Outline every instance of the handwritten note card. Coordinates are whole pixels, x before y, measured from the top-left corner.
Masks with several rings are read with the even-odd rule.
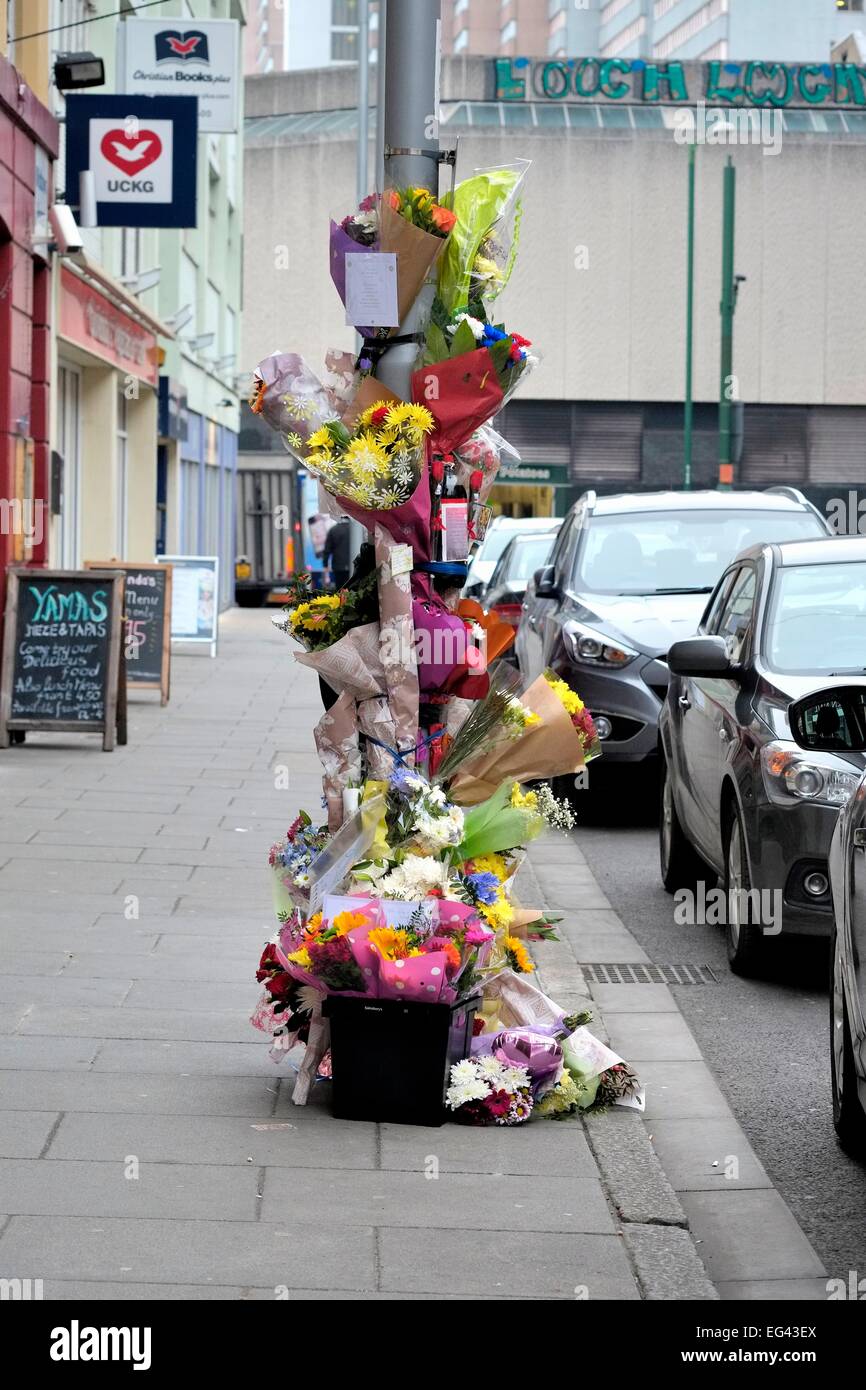
[[[361,324],[377,327],[396,327],[399,323],[397,291],[397,258],[395,253],[368,252],[364,253],[347,252],[345,258],[346,280],[346,321],[348,325]]]

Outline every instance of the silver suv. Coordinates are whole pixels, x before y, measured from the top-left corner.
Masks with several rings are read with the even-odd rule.
[[[706,600],[730,561],[754,543],[830,536],[830,527],[800,492],[787,488],[760,492],[664,492],[597,497],[593,491],[582,496],[563,521],[549,563],[537,571],[527,588],[515,646],[521,672],[528,682],[550,666],[576,689],[593,715],[604,750],[603,764],[655,759],[658,747],[658,719],[668,686],[667,652],[674,640],[695,634]]]

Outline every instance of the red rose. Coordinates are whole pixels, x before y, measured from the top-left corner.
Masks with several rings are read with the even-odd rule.
[[[293,978],[286,970],[281,970],[274,974],[267,982],[267,990],[273,996],[280,997],[288,993],[294,982]]]

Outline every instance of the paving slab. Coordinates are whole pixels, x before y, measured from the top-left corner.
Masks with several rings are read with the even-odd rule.
[[[191,1165],[142,1162],[137,1154],[118,1154],[114,1161],[80,1161],[43,1158],[39,1161],[0,1159],[0,1188],[6,1213],[30,1215],[192,1219],[207,1218],[229,1221],[256,1220],[258,1172],[248,1166],[220,1166],[199,1162]],[[0,1241],[0,1259],[4,1251]]]
[[[680,1013],[616,1013],[608,1009],[605,1013],[605,1022],[613,1049],[625,1057],[638,1069],[644,1060],[700,1061],[701,1057],[700,1049]]]
[[[47,1147],[50,1139],[61,1118],[60,1112],[44,1111],[0,1111],[0,1158],[39,1158]]]
[[[260,1078],[143,1073],[128,1072],[118,1073],[65,1070],[59,1061],[52,1070],[23,1070],[4,1073],[0,1087],[0,1112],[31,1110],[36,1099],[41,1107],[68,1113],[115,1113],[141,1115],[179,1115],[193,1119],[199,1116],[247,1117],[252,1121],[263,1122],[272,1118],[280,1087],[276,1069]]]
[[[217,1276],[227,1285],[268,1284],[273,1288],[376,1289],[375,1234],[360,1227],[346,1228],[339,1222],[309,1224],[298,1221],[290,1211],[285,1219],[273,1225],[250,1221],[218,1220],[119,1219],[96,1217],[14,1216],[0,1238],[0,1264],[9,1277],[62,1277],[69,1280],[206,1284]]]
[[[730,1188],[735,1190],[772,1188],[773,1184],[735,1119],[725,1118],[705,1118],[698,1124],[692,1119],[653,1119],[646,1122],[663,1167],[675,1191],[711,1191]]]
[[[767,1301],[771,1302],[784,1301],[811,1301],[826,1302],[828,1298],[827,1280],[822,1278],[808,1279],[793,1279],[765,1280],[719,1281],[716,1286],[722,1301]]]
[[[710,1277],[715,1281],[756,1280],[821,1277],[825,1275],[824,1268],[780,1194],[774,1189],[755,1191],[682,1192],[680,1197],[696,1239],[702,1242],[702,1254]]]
[[[490,1127],[484,1130],[450,1123],[438,1128],[384,1124],[380,1126],[380,1162],[383,1169],[407,1169],[418,1172],[428,1171],[430,1157],[434,1157],[440,1172],[463,1172],[530,1175],[539,1171],[552,1176],[594,1176],[597,1170],[579,1120],[506,1128]]]

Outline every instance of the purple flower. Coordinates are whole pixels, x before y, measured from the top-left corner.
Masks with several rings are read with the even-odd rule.
[[[497,900],[499,889],[499,881],[496,875],[490,872],[479,872],[467,876],[466,883],[474,900],[485,905],[491,905]]]

